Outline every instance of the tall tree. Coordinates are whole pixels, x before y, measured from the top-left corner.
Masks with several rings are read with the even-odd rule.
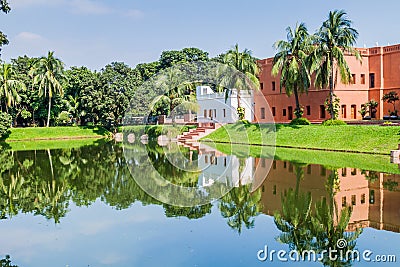
[[[330,12],[326,21],[325,20],[316,35],[317,39],[317,47],[314,52],[312,58],[312,64],[311,71],[316,73],[315,86],[319,88],[326,88],[329,84],[328,110],[332,119],[335,119],[335,114],[333,105],[334,99],[334,95],[333,91],[336,85],[337,73],[339,70],[340,74],[341,82],[345,84],[349,83],[351,79],[351,72],[345,58],[345,52],[354,55],[358,60],[362,60],[360,54],[353,46],[355,44],[358,37],[358,31],[352,27],[352,21],[347,18],[347,13],[343,10],[336,10]]]
[[[259,90],[259,83],[258,76],[260,69],[255,58],[251,56],[251,51],[245,48],[241,53],[237,44],[223,56],[223,63],[244,75],[244,77],[238,77],[238,75],[234,74],[230,77],[230,81],[228,83],[232,89],[233,88],[237,90],[237,103],[238,113],[241,108],[240,99],[240,94],[241,90],[252,87]],[[226,90],[227,96],[230,90]],[[248,85],[250,80],[250,86]]]
[[[305,92],[308,92],[311,83],[311,79],[307,63],[307,59],[312,49],[311,38],[304,23],[296,24],[294,31],[291,27],[286,28],[287,36],[287,40],[279,40],[274,44],[274,48],[278,51],[274,58],[272,72],[273,76],[277,76],[281,72],[280,81],[280,90],[285,87],[285,92],[289,97],[294,93],[296,105],[295,114],[297,118],[302,118],[302,113],[298,95]]]
[[[50,123],[51,102],[54,94],[59,94],[62,96],[64,93],[60,80],[64,78],[63,69],[63,63],[58,59],[54,57],[54,52],[49,51],[47,57],[43,57],[38,60],[33,67],[30,72],[30,74],[33,78],[33,85],[39,84],[39,95],[44,97],[48,96],[48,109],[47,122],[46,126],[49,127]]]
[[[18,93],[19,90],[25,90],[25,84],[21,81],[15,78],[15,73],[13,69],[11,64],[5,63],[0,66],[0,97],[5,100],[5,108],[8,113],[8,107],[14,105],[20,101],[20,97]],[[0,102],[1,108],[4,103]]]

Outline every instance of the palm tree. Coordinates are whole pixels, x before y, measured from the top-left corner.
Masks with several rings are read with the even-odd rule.
[[[231,86],[223,86],[226,88],[235,88],[237,92],[237,104],[238,112],[241,108],[240,99],[240,94],[241,90],[250,88],[259,89],[259,83],[258,76],[260,69],[255,58],[251,54],[251,50],[245,49],[240,53],[238,44],[237,44],[224,55],[222,60],[224,64],[238,71],[239,75],[235,73],[228,73],[231,74],[227,76],[225,71],[223,75],[230,80],[226,82]],[[230,92],[230,89],[226,89],[226,99]]]
[[[316,36],[317,40],[317,47],[313,53],[311,71],[316,73],[315,86],[319,88],[325,88],[329,85],[329,102],[328,110],[332,119],[335,119],[335,114],[333,104],[334,95],[333,91],[335,87],[337,79],[337,71],[340,71],[341,82],[345,84],[349,83],[351,79],[351,72],[345,58],[345,53],[349,53],[353,55],[359,60],[361,61],[360,53],[353,47],[358,37],[358,31],[351,27],[352,21],[347,18],[347,13],[343,10],[336,10],[330,12],[326,21],[324,21]]]
[[[39,84],[39,95],[44,97],[48,96],[49,101],[48,106],[48,110],[47,127],[49,127],[50,121],[51,101],[54,94],[58,94],[63,95],[63,89],[60,80],[63,76],[63,63],[58,59],[54,57],[54,52],[48,52],[47,57],[43,57],[38,60],[33,67],[30,72],[30,74],[33,78],[33,85]]]
[[[26,89],[25,84],[21,81],[12,78],[15,74],[11,64],[5,63],[0,66],[0,97],[5,99],[5,104],[6,112],[8,112],[8,108],[17,103],[20,102],[20,97],[18,93],[18,91]],[[1,107],[2,109],[2,103],[0,103]]]
[[[299,23],[294,30],[290,27],[286,28],[287,36],[287,40],[282,40],[278,41],[274,44],[274,48],[279,52],[275,56],[273,62],[272,75],[276,76],[281,72],[280,83],[280,90],[285,87],[285,92],[289,97],[294,93],[296,104],[295,114],[297,118],[303,117],[299,101],[299,93],[308,92],[311,82],[311,78],[307,64],[307,60],[312,48],[311,38],[304,23]]]

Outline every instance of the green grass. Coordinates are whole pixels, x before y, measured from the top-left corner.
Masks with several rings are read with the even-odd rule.
[[[80,148],[78,147],[100,144],[106,141],[101,141],[107,139],[102,139],[84,138],[86,139],[66,140],[50,140],[52,141],[42,140],[33,142],[31,141],[17,141],[9,143],[4,143],[0,145],[6,149],[10,149],[14,151],[30,151],[32,150],[61,149]]]
[[[255,125],[231,124],[217,130],[204,138],[202,139],[210,139],[215,142],[261,145],[275,145],[279,147],[301,148],[348,152],[359,152],[375,154],[382,154],[386,155],[390,154],[390,150],[398,149],[400,127],[386,127],[374,125],[372,126],[355,126],[351,125],[337,126],[322,126],[318,125],[300,126],[294,126],[278,124],[275,130],[272,125]]]
[[[2,141],[5,141],[6,143],[10,143],[18,141],[47,140],[66,140],[90,138],[93,139],[97,138],[98,139],[106,137],[110,134],[107,130],[101,127],[52,127],[48,128],[44,127],[37,127],[33,128],[14,128],[10,129],[10,135],[3,137]]]
[[[318,164],[333,168],[345,168],[343,167],[357,168],[363,170],[369,170],[388,173],[400,174],[399,165],[390,163],[390,157],[386,155],[360,154],[354,153],[335,152],[287,148],[273,147],[229,144],[221,143],[205,143],[213,147],[226,154],[232,154],[242,158],[248,157],[267,158],[285,161],[295,162],[309,164]]]

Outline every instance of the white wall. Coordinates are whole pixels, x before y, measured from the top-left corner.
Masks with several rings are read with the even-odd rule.
[[[197,103],[199,107],[197,114],[197,118],[198,122],[206,122],[229,123],[233,123],[238,120],[237,111],[237,94],[236,90],[232,90],[232,94],[225,100],[225,93],[216,93],[208,86],[198,86],[196,89],[197,99]],[[253,121],[254,114],[253,111],[253,94],[246,91],[241,91],[241,95],[240,99],[241,106],[245,108],[245,120]]]

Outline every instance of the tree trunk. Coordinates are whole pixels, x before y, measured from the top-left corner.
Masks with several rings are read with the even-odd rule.
[[[51,104],[51,97],[49,97],[48,112],[47,122],[47,126],[45,127],[49,127],[50,119]]]
[[[330,55],[331,65],[331,70],[329,82],[329,108],[330,116],[333,121],[334,118],[333,102],[333,98],[334,80],[334,70],[333,61],[333,57],[334,56]]]
[[[294,90],[295,99],[296,105],[295,114],[297,118],[301,118],[302,116],[300,112],[301,111],[300,107],[299,98],[297,87],[297,85],[295,85]]]

